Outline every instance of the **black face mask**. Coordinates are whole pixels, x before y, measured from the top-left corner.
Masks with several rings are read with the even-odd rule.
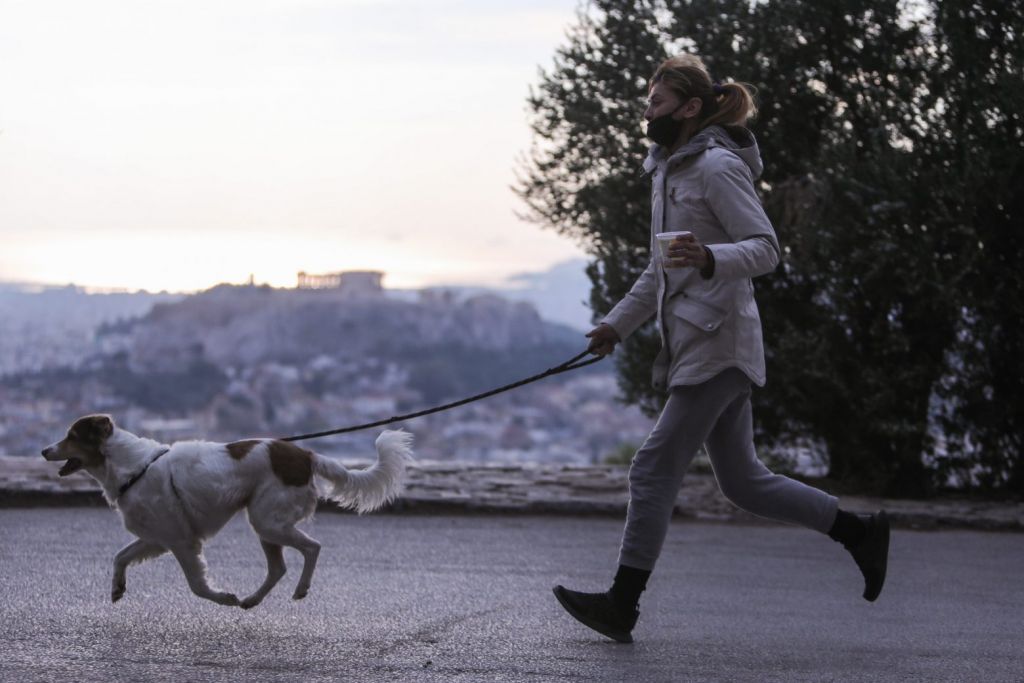
[[[655,143],[664,146],[671,146],[677,139],[682,130],[684,121],[672,119],[672,115],[682,107],[682,104],[674,110],[651,120],[647,123],[646,136]]]

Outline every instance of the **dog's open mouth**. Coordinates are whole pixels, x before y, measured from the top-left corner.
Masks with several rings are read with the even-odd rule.
[[[61,468],[58,473],[61,478],[77,471],[83,467],[83,463],[80,459],[74,458],[69,458]]]

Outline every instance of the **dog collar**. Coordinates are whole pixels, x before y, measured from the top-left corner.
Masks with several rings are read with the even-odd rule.
[[[124,484],[119,488],[117,499],[121,497],[145,474],[149,467],[170,450],[169,448],[164,448],[153,458],[138,472],[134,475]]]

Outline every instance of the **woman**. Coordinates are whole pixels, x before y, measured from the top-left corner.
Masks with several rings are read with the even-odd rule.
[[[670,394],[656,425],[633,459],[629,473],[630,498],[616,576],[609,592],[583,593],[558,586],[553,590],[561,605],[580,622],[619,642],[632,642],[631,632],[638,618],[638,601],[660,553],[684,473],[700,447],[704,444],[721,491],[737,506],[759,516],[800,525],[828,534],[849,549],[865,578],[864,599],[875,601],[884,583],[890,530],[885,512],[862,517],[839,509],[834,496],[769,471],[759,460],[754,450],[750,396],[752,384],[765,385],[765,367],[761,327],[751,278],[773,271],[780,259],[777,238],[752,185],[763,169],[754,136],[743,127],[756,111],[750,92],[740,83],[714,84],[700,58],[683,54],[661,63],[648,85],[647,136],[654,142],[643,167],[652,180],[652,261],[628,293],[589,335],[591,352],[604,356],[652,316],[657,316],[663,346],[653,368],[655,386],[667,388]],[[664,256],[654,235],[672,231],[689,231],[671,240]]]

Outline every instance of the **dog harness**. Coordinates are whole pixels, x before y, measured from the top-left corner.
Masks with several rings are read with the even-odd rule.
[[[119,499],[145,474],[149,467],[170,450],[169,448],[164,448],[153,458],[138,472],[134,475],[125,483],[119,489],[117,498]]]

